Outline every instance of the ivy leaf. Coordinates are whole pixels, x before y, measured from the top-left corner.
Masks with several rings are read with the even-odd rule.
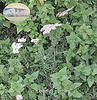
[[[4,26],[10,28],[10,22],[8,21],[4,21],[3,24]]]
[[[94,81],[94,77],[93,76],[89,76],[87,80],[88,82],[89,87],[91,87],[93,85]]]
[[[85,66],[87,67],[83,67],[82,72],[84,75],[88,76],[89,75],[91,70],[90,66]]]
[[[18,33],[22,31],[22,26],[17,26],[17,34],[20,34]]]
[[[14,71],[14,67],[10,66],[8,70],[8,72],[13,73]]]
[[[5,88],[7,87],[2,84],[0,84],[0,95],[3,95],[6,90]]]
[[[12,80],[14,81],[18,81],[18,74],[14,75],[16,76],[13,76]]]
[[[28,46],[27,45],[27,50],[28,48],[29,52],[33,51],[32,47]]]
[[[62,87],[63,86],[65,90],[69,90],[72,84],[72,82],[71,81],[66,79],[66,81],[65,79],[62,83]]]
[[[3,15],[0,13],[0,20],[4,20],[5,19]]]
[[[61,86],[61,82],[57,79],[55,80],[53,80],[53,88],[56,88]]]
[[[33,85],[32,83],[30,87],[32,87],[30,88],[35,90],[38,91],[40,87],[38,87],[40,86],[35,83],[33,83]]]
[[[76,88],[79,87],[82,83],[75,83],[72,85]]]
[[[97,74],[97,68],[93,69],[92,75],[93,75]]]
[[[39,71],[37,71],[33,73],[32,76],[32,77],[34,80],[38,77]]]
[[[93,28],[94,27],[97,27],[97,19],[94,19],[92,23]]]
[[[29,32],[29,28],[31,28],[29,26],[25,26],[23,29],[24,31]]]
[[[3,48],[6,53],[10,53],[9,52],[7,47],[5,47]]]
[[[73,91],[73,97],[75,97],[80,98],[82,95],[80,92],[79,93],[77,89]]]

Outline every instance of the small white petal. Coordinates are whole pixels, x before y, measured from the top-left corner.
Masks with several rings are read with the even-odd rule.
[[[46,59],[46,56],[44,56],[43,59]]]
[[[12,48],[14,48],[16,43],[15,41],[12,45]]]
[[[22,38],[17,40],[19,41],[17,42],[26,42],[26,39]]]
[[[17,49],[13,49],[13,53],[19,53],[19,50]]]
[[[54,26],[61,26],[62,24],[55,23]]]
[[[35,43],[33,44],[37,44],[39,39],[37,37],[36,39],[33,39],[30,41]]]
[[[16,95],[16,100],[22,100],[24,98],[20,95]]]

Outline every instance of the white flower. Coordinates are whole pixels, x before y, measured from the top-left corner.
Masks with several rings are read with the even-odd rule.
[[[55,30],[56,28],[56,26],[61,26],[63,24],[54,23],[56,24],[50,24],[43,26],[43,29],[42,27],[40,31],[42,31],[40,32],[44,31],[43,34],[47,34],[50,33],[51,30]]]
[[[24,98],[20,95],[16,95],[16,100],[22,100]]]
[[[46,59],[46,56],[44,56],[43,59]]]
[[[60,12],[56,15],[57,16],[55,17],[60,16],[58,17],[63,16],[66,14],[69,14],[67,13],[75,7],[73,5],[72,7],[62,12]]]
[[[17,40],[19,41],[17,42],[26,42],[26,39],[22,38]]]
[[[62,24],[55,23],[54,26],[61,26]]]
[[[22,43],[18,43],[14,42],[12,45],[13,51],[13,53],[19,53],[19,49],[24,46],[20,44]]]
[[[37,44],[39,39],[37,37],[36,39],[33,39],[30,41],[35,43],[33,44]]]

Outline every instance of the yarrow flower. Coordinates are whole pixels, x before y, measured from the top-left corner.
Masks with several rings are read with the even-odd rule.
[[[22,100],[24,98],[20,95],[16,95],[16,100]]]
[[[74,6],[72,6],[72,7],[62,12],[59,12],[56,16],[56,17],[59,16],[60,17],[65,15],[69,13],[68,12],[74,8]]]
[[[50,33],[51,30],[55,30],[56,28],[56,26],[61,26],[63,24],[54,23],[56,24],[50,24],[43,26],[43,29],[42,27],[40,31],[42,31],[40,32],[44,31],[43,34],[47,34]]]
[[[46,56],[44,56],[43,59],[46,59]]]
[[[37,44],[39,39],[37,37],[36,39],[33,39],[30,41],[35,43],[33,44]]]
[[[19,49],[24,46],[20,43],[13,42],[15,43],[12,44],[13,52],[14,53],[19,53]]]
[[[22,38],[17,40],[19,41],[17,42],[26,42],[26,39]]]

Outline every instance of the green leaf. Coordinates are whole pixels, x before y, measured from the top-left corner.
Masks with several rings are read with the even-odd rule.
[[[92,75],[93,75],[97,74],[97,68],[93,69]]]
[[[10,22],[8,21],[4,21],[3,24],[4,26],[10,28]]]
[[[32,76],[32,77],[34,80],[37,79],[39,72],[40,71],[37,71],[33,73]]]
[[[90,51],[89,49],[90,54],[93,54],[95,51],[95,47],[90,47]]]
[[[50,79],[53,81],[53,79],[55,79],[59,78],[58,73],[53,73],[55,74],[52,74],[49,76],[53,78]]]
[[[63,81],[70,78],[69,77],[68,75],[63,75],[60,77],[60,81]]]
[[[29,32],[29,28],[31,28],[29,26],[25,26],[23,29],[24,31]]]
[[[7,87],[2,84],[0,84],[0,95],[3,95],[6,90],[5,88]]]
[[[69,90],[71,88],[72,82],[71,81],[66,79],[67,80],[62,81],[62,85],[65,90]]]
[[[88,76],[89,75],[91,70],[90,66],[85,66],[87,67],[83,67],[82,72],[84,75]]]
[[[66,100],[67,98],[67,97],[66,93],[61,93],[62,97],[63,100]]]
[[[68,92],[68,96],[71,97],[73,94],[74,93],[69,90]]]
[[[82,94],[79,92],[78,91],[77,89],[73,91],[73,97],[77,97],[78,98],[82,97]]]
[[[57,4],[58,0],[55,0],[55,4]]]
[[[53,88],[55,88],[60,87],[61,83],[58,79],[54,80],[53,81]]]
[[[8,61],[10,65],[9,70],[7,70],[11,73],[13,73],[15,71],[20,72],[22,67],[23,67],[19,61],[19,59],[9,59]]]
[[[94,81],[94,77],[93,76],[89,76],[87,80],[88,82],[89,87],[91,87],[93,85]]]
[[[29,52],[33,51],[32,47],[28,46],[27,45],[27,50],[28,48]]]
[[[81,76],[80,74],[80,78],[85,81],[86,81],[86,76],[82,74]]]
[[[9,67],[8,72],[13,73],[14,71],[14,67]]]
[[[7,44],[7,46],[10,42],[10,38],[6,38],[8,39],[4,40],[4,44]]]
[[[35,89],[33,90],[38,91],[40,88],[40,86],[35,83],[33,83],[32,85],[31,83],[31,87],[30,85],[31,89]]]
[[[93,27],[97,27],[97,19],[95,18],[92,23],[92,25]]]
[[[22,30],[22,26],[17,26],[17,34],[19,34]]]
[[[18,79],[18,74],[14,75],[16,76],[13,76],[12,80],[15,81],[19,80]]]
[[[10,53],[9,52],[7,47],[5,47],[3,48],[6,53]]]
[[[36,93],[32,91],[28,91],[29,96],[30,100],[35,100],[36,98]]]
[[[59,71],[60,74],[63,75],[67,73],[67,68],[65,67],[63,68]]]
[[[43,100],[45,98],[42,96],[38,96],[38,100]]]
[[[72,85],[76,88],[79,87],[82,83],[75,83]]]
[[[3,15],[0,13],[0,20],[4,20],[5,19]]]
[[[97,84],[97,75],[94,76],[94,80]]]

